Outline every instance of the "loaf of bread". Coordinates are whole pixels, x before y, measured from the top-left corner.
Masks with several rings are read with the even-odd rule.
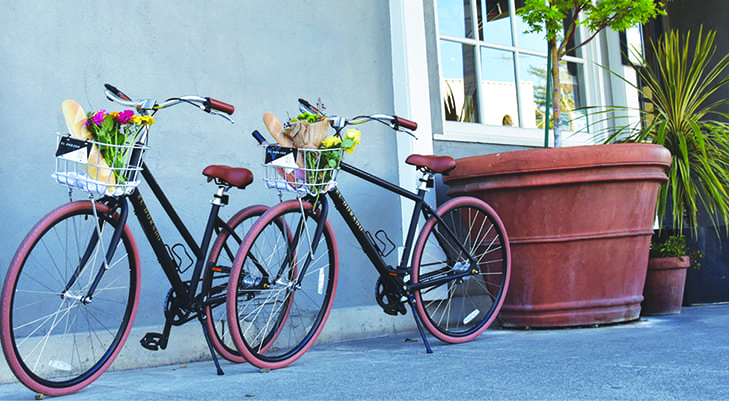
[[[263,120],[266,127],[273,137],[281,146],[288,147],[292,147],[292,142],[291,138],[285,137],[283,134],[283,126],[273,112],[266,112],[263,116]]]
[[[82,107],[75,100],[65,100],[62,104],[62,109],[65,121],[70,134],[72,137],[85,140],[92,140],[93,138],[86,125],[87,117]],[[99,181],[110,186],[109,189],[113,192],[116,181],[113,173],[102,155],[98,146],[94,144],[90,152],[88,160],[88,165],[84,166],[89,177],[94,180]]]
[[[65,100],[62,104],[62,110],[69,133],[75,138],[91,140],[92,136],[85,125],[87,117],[81,106],[75,100]]]

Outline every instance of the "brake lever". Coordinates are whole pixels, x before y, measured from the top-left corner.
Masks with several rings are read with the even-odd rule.
[[[210,114],[214,114],[213,115],[219,116],[227,120],[232,124],[236,123],[235,122],[228,114],[212,109],[208,110],[210,111],[206,111]]]
[[[416,140],[418,140],[418,137],[413,133],[409,131],[402,129],[397,129],[397,131],[406,133],[407,134],[414,138]]]

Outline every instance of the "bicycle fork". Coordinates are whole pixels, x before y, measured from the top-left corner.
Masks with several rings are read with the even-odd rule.
[[[112,258],[119,244],[128,216],[128,206],[126,202],[121,203],[117,226],[112,234],[111,240],[103,258],[102,263],[99,267],[94,279],[84,295],[69,293],[70,289],[76,284],[84,268],[96,251],[97,246],[103,245],[103,234],[104,218],[98,215],[95,201],[91,199],[95,219],[97,220],[96,228],[92,234],[85,251],[78,263],[74,272],[61,294],[61,298],[71,298],[84,304],[88,304],[92,302],[94,293],[104,274],[109,268],[112,262]]]

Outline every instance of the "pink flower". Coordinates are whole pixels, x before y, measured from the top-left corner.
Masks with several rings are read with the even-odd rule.
[[[91,126],[92,123],[97,126],[100,126],[101,124],[104,120],[104,116],[105,110],[102,109],[89,118],[86,123],[87,126]]]
[[[118,120],[120,124],[125,124],[129,123],[130,120],[134,113],[132,110],[126,110],[124,111],[119,113],[119,115]]]

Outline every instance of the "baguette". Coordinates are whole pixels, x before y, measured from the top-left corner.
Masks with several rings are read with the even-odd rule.
[[[87,117],[81,106],[75,100],[65,100],[62,104],[63,113],[68,130],[72,137],[87,140],[92,140],[92,136],[85,125]]]
[[[72,137],[84,140],[93,140],[93,137],[86,126],[87,117],[82,107],[76,101],[68,99],[62,103],[62,110],[67,127]],[[102,155],[98,146],[94,143],[89,154],[88,163],[84,167],[90,178],[103,183],[109,185],[107,192],[113,192],[115,188],[113,187],[116,183],[115,177],[111,169]]]
[[[283,126],[273,112],[266,112],[263,116],[264,123],[268,130],[274,138],[281,146],[288,147],[292,147],[292,140],[289,138],[283,135]]]

